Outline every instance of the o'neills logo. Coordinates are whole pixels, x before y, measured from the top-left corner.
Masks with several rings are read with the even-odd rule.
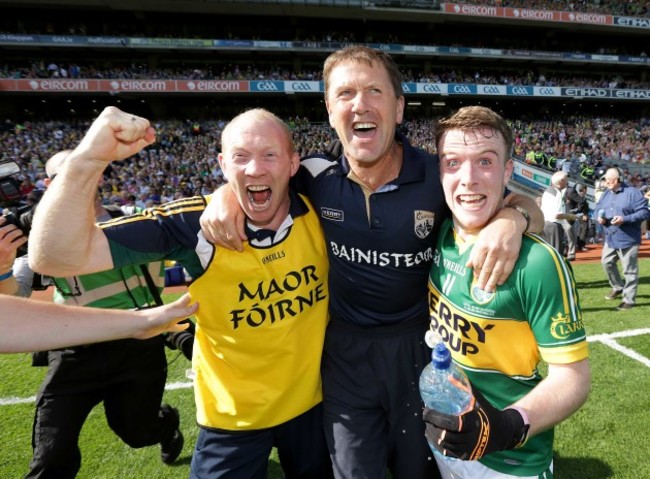
[[[435,214],[431,211],[417,210],[414,213],[414,229],[415,233],[418,238],[423,239],[427,237],[432,230],[434,225]]]
[[[344,215],[343,211],[325,207],[321,207],[321,217],[328,220],[337,221],[344,221]]]

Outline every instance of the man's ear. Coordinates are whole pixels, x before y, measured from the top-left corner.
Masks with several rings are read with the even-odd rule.
[[[507,185],[511,178],[514,170],[514,160],[511,158],[506,161],[504,172],[504,177],[503,181],[504,185]]]
[[[403,121],[404,115],[405,99],[403,95],[401,95],[398,99],[396,106],[397,110],[396,111],[396,123],[400,125]]]
[[[298,153],[294,152],[291,157],[290,170],[290,177],[294,176],[297,172],[300,165],[300,157]]]
[[[328,119],[330,127],[334,128],[334,126],[331,115],[331,110],[329,106],[329,103],[327,99],[325,99],[325,102],[326,110],[328,114]]]
[[[222,171],[223,175],[223,177],[227,182],[226,164],[223,153],[221,152],[219,153],[218,154],[218,162]]]

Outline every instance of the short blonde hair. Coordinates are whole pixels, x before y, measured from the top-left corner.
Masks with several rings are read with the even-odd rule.
[[[241,121],[252,119],[262,121],[268,120],[274,122],[282,129],[285,134],[289,153],[292,154],[296,151],[292,132],[286,123],[273,113],[263,108],[254,108],[243,112],[234,117],[223,129],[221,135],[221,149],[224,150],[224,145],[229,142],[232,129]]]

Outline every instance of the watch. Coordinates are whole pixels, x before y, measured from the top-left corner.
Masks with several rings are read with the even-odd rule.
[[[526,222],[526,226],[524,232],[525,233],[529,230],[530,224],[530,217],[528,211],[524,208],[518,205],[507,205],[504,207],[506,207],[514,209],[521,214],[524,218]]]

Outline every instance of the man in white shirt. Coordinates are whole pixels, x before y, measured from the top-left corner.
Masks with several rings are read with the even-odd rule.
[[[575,233],[572,227],[572,222],[575,216],[566,213],[565,193],[569,182],[567,173],[563,171],[556,171],[551,178],[551,185],[543,193],[541,201],[541,209],[545,220],[544,237],[556,250],[562,254],[564,253],[564,245],[566,241],[567,250],[565,255],[568,260],[574,260],[575,256],[576,242]]]

